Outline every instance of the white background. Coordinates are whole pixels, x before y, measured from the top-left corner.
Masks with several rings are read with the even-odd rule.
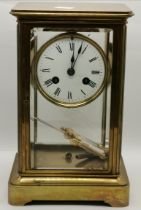
[[[68,205],[46,205],[48,204],[21,207],[9,206],[7,199],[7,186],[8,180],[15,154],[17,150],[17,94],[16,85],[17,81],[16,56],[16,19],[8,13],[15,4],[15,1],[0,1],[0,210],[17,209],[57,209],[55,210],[64,209],[88,209],[86,210],[95,209],[111,209],[111,207],[92,205],[74,205],[76,204]],[[129,6],[134,12],[136,15],[128,20],[127,48],[126,65],[124,108],[123,135],[123,143],[122,152],[130,180],[130,205],[124,209],[141,210],[141,133],[140,135],[141,129],[141,88],[141,1],[127,1],[113,0],[109,2],[122,2]]]

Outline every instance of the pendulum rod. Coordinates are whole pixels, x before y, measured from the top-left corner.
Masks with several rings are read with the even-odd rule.
[[[46,125],[58,131],[63,133],[66,138],[70,140],[70,141],[73,145],[78,146],[82,148],[89,153],[95,155],[93,156],[98,156],[102,159],[108,158],[107,157],[107,150],[104,148],[103,148],[98,144],[90,139],[86,138],[88,137],[82,136],[74,131],[73,129],[69,128],[58,128],[51,124],[39,118],[36,118],[37,121],[44,124],[45,125]],[[31,120],[35,121],[35,118],[31,118]]]

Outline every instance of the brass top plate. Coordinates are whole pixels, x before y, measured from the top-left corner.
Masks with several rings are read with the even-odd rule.
[[[125,5],[124,4],[106,3],[83,3],[63,2],[21,2],[23,3],[19,3],[12,9],[11,14],[15,15],[16,16],[34,16],[32,15],[38,16],[42,16],[47,15],[54,12],[59,14],[60,13],[67,14],[71,13],[72,16],[77,13],[81,13],[85,15],[88,14],[92,14],[93,17],[97,16],[102,17],[107,17],[112,18],[116,16],[117,17],[129,17],[133,15],[132,11]]]

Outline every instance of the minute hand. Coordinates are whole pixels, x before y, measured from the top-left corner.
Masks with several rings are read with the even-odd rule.
[[[82,47],[83,42],[82,42],[78,50],[78,54],[77,54],[76,58],[73,63],[72,68],[74,68],[76,62],[80,53],[81,53]]]

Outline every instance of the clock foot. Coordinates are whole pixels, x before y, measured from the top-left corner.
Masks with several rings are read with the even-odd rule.
[[[40,176],[38,177],[30,174],[30,176],[23,176],[18,173],[18,156],[16,156],[13,167],[9,181],[9,203],[12,205],[24,205],[33,201],[60,201],[64,201],[81,202],[90,201],[92,205],[92,201],[103,201],[108,204],[114,207],[123,207],[128,205],[129,193],[129,184],[128,179],[124,165],[121,158],[121,167],[120,171],[122,171],[118,177],[101,178],[103,177],[78,177],[80,178],[72,177],[54,177]]]

